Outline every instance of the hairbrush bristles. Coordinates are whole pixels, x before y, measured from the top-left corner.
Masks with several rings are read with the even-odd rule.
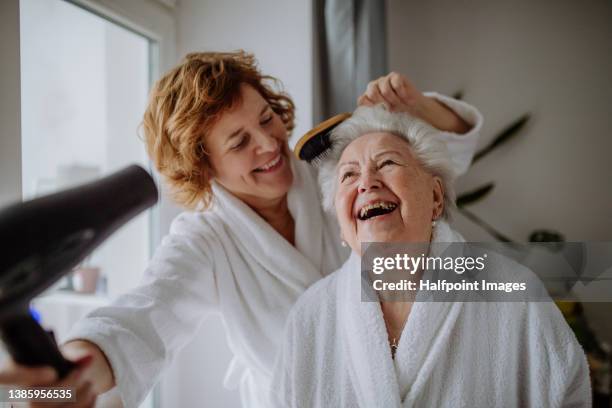
[[[325,158],[329,153],[331,145],[330,134],[333,129],[352,115],[349,113],[342,113],[331,118],[321,123],[301,137],[294,148],[294,153],[299,159],[307,161],[310,164],[317,164]]]

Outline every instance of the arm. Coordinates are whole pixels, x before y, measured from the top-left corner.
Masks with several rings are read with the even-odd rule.
[[[146,270],[140,286],[117,298],[112,304],[95,310],[77,324],[70,334],[65,347],[91,349],[91,343],[99,349],[98,358],[93,361],[98,363],[102,376],[96,383],[97,389],[103,392],[116,385],[125,406],[136,406],[140,403],[179,350],[192,338],[203,319],[219,303],[213,269],[213,261],[209,255],[215,253],[212,246],[216,241],[189,232],[189,224],[195,221],[179,219],[173,225],[171,234],[165,237]],[[105,360],[111,369],[110,376],[104,367]]]
[[[425,93],[420,92],[404,75],[393,72],[369,83],[367,89],[358,99],[358,104],[368,106],[383,103],[392,111],[408,113],[428,123],[440,131],[439,139],[447,146],[456,176],[466,172],[475,152],[480,130],[483,123],[482,115],[476,108],[464,102],[431,92]]]
[[[192,338],[199,324],[218,302],[217,290],[213,270],[213,261],[209,255],[213,253],[216,240],[207,238],[187,230],[191,220],[181,221],[180,217],[173,224],[171,234],[165,237],[146,270],[140,286],[117,298],[113,303],[95,310],[76,324],[61,350],[67,359],[77,362],[78,367],[63,380],[58,381],[56,372],[51,367],[24,367],[9,361],[0,371],[0,384],[12,385],[69,386],[76,389],[79,402],[95,401],[96,396],[116,386],[125,407],[138,406],[177,351]]]
[[[83,379],[91,383],[94,394],[99,395],[109,390],[115,386],[112,369],[106,357],[100,348],[94,343],[84,340],[74,340],[64,344],[61,348],[62,353],[68,360],[75,361],[91,356],[88,368],[83,374]]]
[[[395,72],[391,73],[369,83],[365,92],[358,99],[358,105],[373,105],[381,103],[385,104],[389,110],[408,113],[430,124],[441,131],[450,132],[461,134],[468,132],[472,127],[460,116],[435,98],[424,94],[417,89],[407,77]]]

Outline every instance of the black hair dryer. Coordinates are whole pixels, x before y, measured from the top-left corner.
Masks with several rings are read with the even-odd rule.
[[[0,211],[0,335],[9,353],[17,363],[30,366],[48,365],[54,367],[62,379],[75,365],[63,357],[54,340],[31,316],[29,308],[30,301],[71,270],[115,231],[131,219],[157,202],[158,192],[152,177],[141,167],[133,165],[94,182],[7,207]]]

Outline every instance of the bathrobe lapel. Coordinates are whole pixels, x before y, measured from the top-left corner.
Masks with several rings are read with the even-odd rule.
[[[448,351],[448,346],[452,341],[452,336],[463,305],[461,302],[437,302],[427,301],[428,292],[419,292],[410,313],[401,336],[395,361],[397,371],[400,394],[405,407],[410,407],[418,403],[418,398],[423,395],[422,391],[431,377],[436,364]],[[459,234],[454,232],[446,222],[438,222],[431,241],[436,244],[432,249],[431,256],[441,256],[447,246],[445,243],[460,242],[465,240]],[[426,280],[432,278],[432,274],[429,270],[422,279]]]
[[[240,383],[245,368],[256,369],[259,382],[271,377],[271,371],[279,345],[288,312],[301,294],[328,271],[334,271],[342,261],[342,253],[336,231],[331,233],[333,226],[326,222],[320,203],[315,177],[306,166],[291,159],[294,181],[288,196],[288,205],[295,221],[295,247],[286,240],[248,206],[217,183],[213,184],[215,199],[212,214],[218,221],[211,224],[227,253],[217,255],[215,267],[226,272],[217,281],[221,295],[220,307],[224,315],[234,317],[225,321],[228,332],[233,334],[229,344],[236,356],[225,379],[225,385],[233,387]]]
[[[342,327],[343,342],[347,350],[346,357],[347,365],[358,399],[360,407],[399,407],[400,403],[398,382],[387,338],[387,334],[380,306],[377,302],[361,302],[361,289],[360,258],[353,253],[343,266],[338,283],[338,297],[339,323]]]
[[[459,302],[454,303],[446,302],[428,302],[418,301],[414,303],[401,337],[394,362],[397,372],[397,379],[399,386],[399,392],[403,401],[403,407],[413,407],[423,395],[423,389],[431,378],[437,362],[448,352],[448,345],[452,342],[453,328],[455,326],[463,304]]]
[[[414,303],[401,336],[395,361],[391,357],[387,333],[379,302],[362,302],[362,291],[371,289],[369,285],[361,285],[360,258],[353,253],[343,266],[338,286],[339,316],[340,324],[345,325],[342,331],[348,351],[349,372],[354,382],[361,406],[410,407],[415,405],[441,356],[445,354],[462,307],[462,302],[425,302],[422,298]],[[445,222],[439,222],[434,234],[433,241],[437,243],[437,250],[444,250],[443,243],[463,240],[461,236],[455,234]],[[417,296],[428,296],[424,291]]]

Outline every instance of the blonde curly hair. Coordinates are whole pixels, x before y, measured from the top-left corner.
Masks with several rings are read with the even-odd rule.
[[[201,203],[205,209],[210,206],[212,199],[212,170],[204,143],[205,137],[222,114],[240,102],[240,84],[248,84],[258,91],[284,123],[288,133],[294,129],[295,107],[289,96],[280,90],[280,83],[276,78],[260,74],[255,56],[242,50],[235,52],[213,52],[191,53],[185,56],[179,65],[167,72],[152,88],[142,124],[144,142],[149,156],[172,189],[174,200],[185,208],[195,209]]]

